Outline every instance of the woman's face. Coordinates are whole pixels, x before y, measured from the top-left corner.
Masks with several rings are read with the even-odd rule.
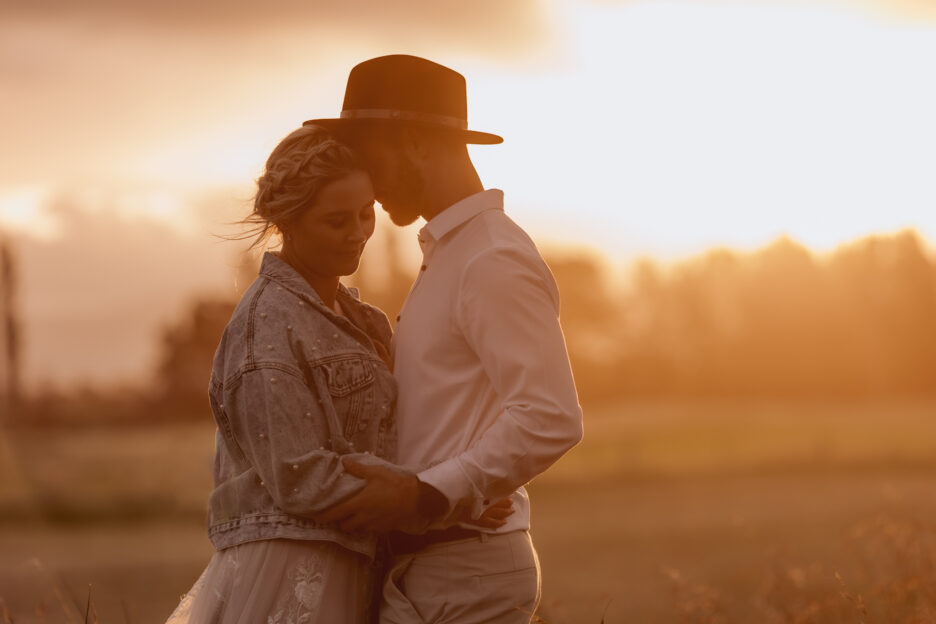
[[[345,276],[356,272],[365,244],[375,230],[374,191],[369,176],[361,171],[356,171],[326,185],[318,194],[316,203],[290,224],[286,232],[289,237],[289,255],[300,263],[302,268],[323,277]]]

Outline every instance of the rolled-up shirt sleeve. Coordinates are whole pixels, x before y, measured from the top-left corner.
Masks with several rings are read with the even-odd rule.
[[[455,319],[466,342],[477,356],[499,399],[501,408],[494,422],[463,452],[419,473],[419,478],[444,494],[450,503],[450,509],[467,507],[476,519],[491,502],[508,495],[547,469],[582,438],[582,413],[578,401],[564,338],[559,323],[559,294],[553,277],[538,254],[513,248],[490,248],[477,255],[466,265],[462,274]]]
[[[311,517],[359,491],[364,485],[365,481],[344,471],[342,460],[346,456],[362,464],[379,465],[398,470],[396,466],[368,453],[347,452],[342,446],[343,438],[335,439],[326,412],[331,396],[320,396],[298,371],[289,371],[279,367],[264,367],[244,373],[235,388],[225,389],[224,412],[231,429],[230,433],[252,467],[240,477],[260,480],[278,508],[292,515]]]

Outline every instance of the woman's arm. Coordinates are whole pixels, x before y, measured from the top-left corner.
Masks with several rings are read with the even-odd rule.
[[[334,414],[330,394],[316,390],[304,377],[317,372],[310,370],[305,374],[279,366],[271,366],[253,370],[243,374],[233,388],[225,388],[223,405],[215,406],[222,411],[225,422],[229,423],[231,436],[278,507],[289,514],[309,517],[359,491],[364,486],[364,480],[347,473],[341,460],[345,456],[363,464],[383,466],[398,471],[396,466],[369,453],[354,452],[329,420],[328,409]]]

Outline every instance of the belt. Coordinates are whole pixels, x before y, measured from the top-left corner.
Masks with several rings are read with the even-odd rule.
[[[447,542],[481,537],[482,533],[478,531],[461,527],[456,525],[442,530],[430,530],[423,534],[415,535],[397,531],[390,532],[387,537],[387,544],[391,555],[404,555],[414,553],[431,545]]]

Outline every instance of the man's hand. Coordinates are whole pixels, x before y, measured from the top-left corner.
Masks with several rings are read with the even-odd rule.
[[[512,499],[508,497],[500,500],[484,511],[477,520],[467,519],[463,522],[482,528],[496,529],[506,524],[507,518],[515,512]]]
[[[416,476],[411,474],[402,474],[380,466],[363,465],[346,458],[343,462],[344,468],[350,474],[367,480],[363,489],[351,497],[319,514],[314,518],[318,522],[330,524],[335,523],[345,532],[368,531],[384,532],[409,526],[419,522],[418,506],[419,500],[419,482]]]

